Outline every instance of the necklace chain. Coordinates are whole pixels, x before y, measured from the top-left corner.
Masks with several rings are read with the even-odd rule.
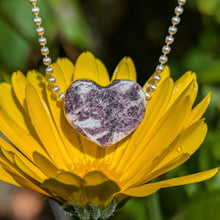
[[[52,61],[50,57],[48,56],[49,54],[49,49],[47,46],[46,48],[47,40],[44,36],[44,29],[41,25],[42,23],[42,19],[39,17],[40,9],[41,8],[37,7],[37,0],[29,0],[33,7],[32,8],[32,13],[35,17],[34,18],[34,22],[37,27],[36,31],[39,36],[40,36],[39,40],[39,44],[42,46],[41,49],[41,53],[44,57],[43,59],[43,63],[46,67],[46,74],[50,76],[46,79],[52,84],[52,90],[57,93],[59,98],[62,99],[66,98],[65,97],[65,94],[60,92],[60,89],[58,85],[56,85],[56,78],[52,75],[53,73],[53,68],[51,65]]]
[[[171,52],[171,48],[170,46],[174,41],[174,39],[173,34],[174,36],[177,32],[177,29],[176,24],[177,26],[180,22],[181,21],[180,16],[183,12],[184,11],[183,6],[186,2],[186,0],[177,0],[178,4],[178,6],[174,8],[175,16],[172,17],[171,21],[172,25],[168,28],[168,33],[170,34],[165,37],[165,42],[167,44],[162,47],[162,54],[159,58],[159,64],[156,68],[156,73],[153,78],[153,83],[149,85],[148,91],[144,94],[146,94],[146,98],[149,99],[151,98],[151,93],[158,88],[157,87],[156,85],[157,83],[161,79],[160,74],[163,70],[164,72],[164,65],[167,63],[168,59],[167,55]]]
[[[174,11],[176,15],[172,17],[171,21],[172,25],[168,28],[168,33],[170,34],[166,36],[165,40],[166,46],[165,44],[162,48],[162,54],[159,58],[159,64],[156,68],[156,73],[153,78],[153,83],[149,85],[148,91],[145,93],[148,100],[151,98],[151,93],[155,90],[157,89],[157,82],[160,81],[161,77],[160,78],[160,73],[164,71],[164,65],[167,63],[168,59],[167,55],[171,52],[171,48],[170,46],[174,41],[174,37],[173,37],[177,32],[177,27],[176,27],[180,22],[181,21],[180,16],[183,12],[183,6],[186,2],[186,0],[177,0],[178,5],[175,9]],[[46,47],[47,41],[47,40],[44,36],[44,29],[41,25],[43,20],[39,17],[40,9],[37,5],[37,0],[29,0],[33,7],[32,8],[32,13],[35,17],[34,18],[34,22],[37,27],[36,29],[37,33],[40,37],[39,39],[39,43],[42,47],[41,48],[41,53],[44,57],[43,59],[43,63],[46,67],[46,74],[50,76],[46,79],[52,84],[52,90],[57,93],[60,99],[64,99],[65,98],[65,94],[60,92],[60,89],[58,85],[56,85],[56,78],[52,75],[53,73],[53,69],[51,65],[52,60],[51,59],[48,55],[49,55],[49,49],[50,48]]]

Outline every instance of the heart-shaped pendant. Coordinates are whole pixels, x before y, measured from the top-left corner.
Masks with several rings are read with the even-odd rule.
[[[72,126],[79,132],[92,141],[101,146],[109,146],[114,144],[121,140],[133,131],[137,127],[144,117],[146,106],[146,97],[140,85],[133,81],[127,80],[116,80],[106,87],[101,87],[94,82],[89,80],[76,80],[68,89],[65,98],[65,111],[66,117]]]

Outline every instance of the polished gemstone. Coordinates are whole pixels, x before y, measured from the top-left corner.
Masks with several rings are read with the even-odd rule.
[[[140,123],[144,117],[146,105],[146,97],[140,85],[133,81],[127,80],[116,80],[106,87],[101,87],[94,82],[89,80],[77,80],[67,90],[65,98],[65,111],[66,117],[72,126],[79,132],[92,141],[101,146],[110,146],[120,141],[133,131]]]

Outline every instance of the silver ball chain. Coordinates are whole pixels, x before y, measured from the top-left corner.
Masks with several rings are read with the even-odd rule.
[[[160,81],[161,77],[160,78],[160,73],[164,71],[164,65],[167,63],[168,59],[167,55],[171,52],[171,48],[170,45],[174,42],[174,38],[173,35],[177,34],[177,29],[176,25],[177,25],[181,22],[180,16],[183,12],[184,10],[182,6],[186,3],[186,0],[177,0],[178,4],[174,11],[175,12],[175,16],[173,16],[171,20],[172,24],[173,25],[168,28],[168,33],[170,34],[166,36],[165,41],[166,45],[163,46],[162,50],[162,54],[159,58],[159,64],[156,68],[156,73],[153,78],[153,83],[149,85],[149,89],[148,90],[145,94],[147,99],[151,99],[151,93],[157,89],[157,82]],[[39,7],[35,6],[37,5],[37,0],[29,0],[33,7],[32,9],[32,13],[35,17],[34,18],[34,22],[37,27],[36,32],[37,30],[37,34],[41,37],[39,39],[39,43],[42,47],[41,49],[41,53],[44,57],[43,59],[43,63],[46,67],[46,72],[49,76],[47,80],[51,83],[52,83],[52,91],[56,92],[61,100],[65,98],[65,94],[64,93],[60,93],[60,87],[55,84],[56,82],[56,78],[52,75],[53,73],[53,69],[51,65],[51,58],[47,55],[49,55],[49,48],[45,46],[47,43],[47,39],[43,36],[44,34],[44,28],[40,25],[42,24],[42,20],[39,16],[40,11]]]
[[[162,48],[162,54],[159,58],[159,64],[156,68],[156,73],[153,78],[153,83],[149,85],[149,89],[148,90],[145,94],[146,94],[146,98],[149,99],[151,98],[151,93],[157,89],[157,87],[156,85],[159,80],[160,82],[161,76],[160,78],[160,73],[164,71],[164,65],[167,63],[168,59],[167,55],[171,52],[171,48],[170,46],[174,41],[174,39],[173,34],[174,36],[177,32],[177,29],[176,24],[177,26],[180,22],[181,21],[180,16],[183,12],[184,11],[183,6],[186,2],[186,0],[177,0],[178,4],[178,6],[174,9],[175,15],[176,16],[173,16],[171,20],[172,24],[168,29],[169,36],[168,34],[165,39],[166,46],[165,44]]]
[[[40,46],[42,46],[41,49],[41,53],[44,57],[43,59],[43,63],[46,67],[46,74],[50,76],[46,79],[52,84],[52,91],[53,91],[59,95],[57,96],[61,99],[63,99],[65,98],[65,94],[60,92],[60,90],[59,86],[56,85],[56,78],[52,75],[53,73],[53,69],[51,65],[52,60],[51,59],[48,55],[49,55],[49,49],[47,46],[46,48],[47,40],[43,35],[44,35],[44,29],[41,25],[42,23],[42,19],[39,17],[40,9],[41,8],[37,7],[37,0],[29,0],[33,7],[32,8],[32,13],[35,17],[34,18],[34,22],[37,27],[36,31],[39,36],[40,36],[39,41]]]

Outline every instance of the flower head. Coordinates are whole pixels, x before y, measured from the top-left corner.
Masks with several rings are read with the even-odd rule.
[[[210,100],[210,93],[196,107],[192,107],[196,97],[198,88],[195,73],[188,72],[175,82],[169,77],[169,70],[167,67],[161,75],[157,90],[152,94],[151,100],[147,102],[146,112],[143,120],[136,130],[126,138],[114,145],[107,148],[103,148],[81,136],[67,121],[64,114],[63,105],[51,91],[51,85],[47,83],[45,77],[36,71],[29,71],[26,77],[19,71],[12,75],[12,85],[5,83],[0,84],[0,130],[10,142],[0,137],[0,180],[36,191],[56,200],[69,211],[97,219],[101,216],[108,217],[114,210],[118,203],[128,197],[145,197],[162,188],[198,182],[210,178],[217,172],[217,168],[191,175],[152,183],[150,181],[185,162],[198,148],[204,140],[207,130],[206,122],[201,118],[207,107]],[[126,57],[119,63],[115,70],[111,82],[105,67],[100,60],[94,58],[90,52],[81,54],[74,66],[68,59],[59,59],[53,65],[55,77],[62,93],[66,91],[71,82],[80,79],[89,79],[102,86],[106,86],[116,79],[123,79],[136,80],[136,74],[134,65],[131,59]],[[143,88],[145,92],[152,80],[152,76]]]

